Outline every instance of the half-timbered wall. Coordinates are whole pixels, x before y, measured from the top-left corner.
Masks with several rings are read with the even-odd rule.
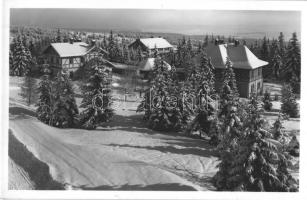
[[[78,69],[81,65],[81,57],[68,57],[66,58],[62,58],[61,61],[61,65],[63,69],[66,69],[70,71],[74,71]]]

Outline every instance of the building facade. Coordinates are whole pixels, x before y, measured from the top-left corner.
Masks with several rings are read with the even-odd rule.
[[[63,69],[67,71],[72,75],[78,68],[82,66],[88,61],[92,58],[97,57],[103,56],[108,53],[104,50],[95,46],[92,46],[83,42],[72,42],[70,43],[52,43],[43,51],[42,55],[44,64],[48,66],[52,70],[59,70]]]
[[[130,49],[134,49],[132,50],[137,51],[140,49],[143,52],[147,54],[150,56],[154,55],[155,51],[156,51],[160,54],[167,53],[173,50],[173,46],[166,40],[163,38],[139,38],[141,39],[137,39],[127,47]]]
[[[261,95],[263,92],[263,80],[262,71],[263,67],[269,63],[259,59],[244,45],[236,44],[210,44],[206,49],[207,56],[211,58],[211,61],[215,68],[216,89],[219,91],[222,85],[223,77],[223,73],[225,69],[226,61],[227,57],[231,60],[236,77],[237,86],[240,97],[248,98],[253,94]]]

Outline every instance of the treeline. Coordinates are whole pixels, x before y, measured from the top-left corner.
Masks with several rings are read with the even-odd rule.
[[[264,78],[270,79],[270,80],[274,79],[281,82],[287,81],[286,82],[290,83],[293,88],[295,93],[300,93],[301,71],[301,61],[300,44],[295,33],[292,34],[292,38],[287,42],[285,40],[282,31],[277,39],[270,40],[265,37],[263,39],[260,43],[256,41],[255,43],[250,45],[251,51],[259,58],[265,61],[269,62],[269,65],[263,68],[263,72]]]

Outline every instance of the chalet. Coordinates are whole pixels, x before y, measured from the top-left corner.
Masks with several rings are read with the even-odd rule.
[[[221,86],[223,77],[223,72],[225,68],[226,60],[227,57],[232,61],[235,74],[236,74],[236,80],[239,93],[241,97],[249,97],[253,93],[258,94],[262,94],[263,90],[263,85],[262,68],[269,63],[259,59],[246,47],[248,46],[237,44],[213,44],[208,46],[206,50],[207,55],[211,58],[211,61],[215,68],[216,87],[218,90]]]
[[[139,38],[141,39],[137,39],[127,47],[130,49],[132,49],[136,51],[139,49],[140,49],[144,52],[145,52],[150,56],[152,56],[154,54],[155,50],[157,50],[159,54],[167,53],[171,51],[173,48],[173,47],[168,41],[163,38]]]
[[[53,70],[66,69],[72,76],[73,72],[77,70],[79,67],[83,66],[85,62],[86,62],[92,58],[108,54],[106,51],[93,45],[90,45],[83,42],[70,42],[68,43],[52,43],[44,50],[42,54],[43,56],[44,64],[47,64],[49,68]]]

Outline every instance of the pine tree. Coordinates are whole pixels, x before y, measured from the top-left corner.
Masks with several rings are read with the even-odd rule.
[[[224,71],[223,78],[223,84],[221,90],[221,99],[222,99],[224,94],[223,93],[226,92],[225,94],[227,93],[226,90],[227,89],[226,86],[227,84],[230,87],[231,93],[234,97],[238,97],[239,95],[236,82],[236,77],[233,69],[233,65],[230,59],[227,57],[226,63],[225,66],[226,67]]]
[[[266,90],[264,94],[263,101],[264,105],[263,106],[266,111],[270,111],[272,109],[272,105],[270,95],[271,94],[267,91]]]
[[[13,62],[12,75],[21,76],[23,76],[28,73],[28,72],[30,68],[30,64],[32,59],[31,54],[27,48],[25,47],[21,38],[21,36],[18,36],[16,41],[16,45],[14,49],[13,50]]]
[[[29,74],[28,72],[24,78],[24,81],[22,86],[21,87],[21,91],[20,96],[24,99],[26,100],[28,106],[29,106],[36,101],[37,97],[36,82],[36,80],[32,77],[32,73],[30,71]]]
[[[105,122],[108,122],[113,115],[113,110],[111,107],[112,100],[111,102],[110,76],[110,72],[108,68],[104,59],[100,58],[94,58],[89,61],[88,65],[90,68],[88,81],[87,79],[86,83],[82,87],[83,100],[80,107],[85,109],[81,114],[80,121],[83,128],[88,129],[94,129],[98,126]]]
[[[286,54],[286,50],[285,45],[284,36],[282,32],[280,32],[280,34],[278,38],[279,53],[279,55],[282,57],[280,58],[284,58]]]
[[[293,94],[291,85],[285,84],[282,89],[282,102],[281,109],[282,113],[289,115],[291,117],[298,117],[299,112],[298,109],[298,104],[297,104],[295,95]]]
[[[52,114],[53,103],[52,90],[52,83],[49,78],[49,77],[46,72],[41,78],[38,89],[38,92],[39,96],[37,105],[38,107],[36,111],[37,117],[38,119],[46,124],[51,125],[50,122],[51,122]]]
[[[283,63],[282,64],[282,59],[279,54],[278,51],[274,51],[274,52],[271,62],[272,67],[274,76],[276,77],[274,78],[278,78],[276,79],[280,78],[280,73],[282,69]]]
[[[14,68],[14,64],[13,66],[14,62],[14,58],[13,53],[10,49],[9,52],[9,73],[10,75],[13,74]]]
[[[189,128],[185,131],[188,133],[198,130],[200,133],[200,138],[203,132],[210,136],[210,131],[214,118],[213,116],[215,112],[215,105],[214,107],[216,96],[214,86],[215,85],[214,72],[214,68],[210,60],[205,54],[202,54],[200,65],[193,70],[188,80],[191,85],[191,89],[188,93],[194,93],[194,97],[197,101],[195,106],[197,107],[194,120],[190,123]]]
[[[181,86],[174,82],[173,77],[174,69],[169,69],[169,66],[158,56],[155,60],[154,73],[154,77],[151,83],[151,87],[145,95],[143,102],[138,106],[138,111],[145,111],[144,119],[147,120],[148,124],[151,129],[163,131],[178,131],[183,129],[187,124],[189,114],[184,103],[182,95],[187,90],[185,85]]]
[[[286,55],[286,59],[283,71],[284,71],[286,81],[290,82],[290,83],[293,88],[294,92],[299,93],[300,93],[301,70],[301,56],[300,49],[297,38],[296,33],[293,33],[291,40],[290,38],[290,43],[287,49]]]
[[[62,41],[62,39],[60,29],[58,29],[57,32],[56,41],[57,43],[61,43]]]
[[[77,124],[76,121],[77,116],[78,112],[78,107],[76,103],[74,89],[73,91],[73,87],[69,78],[69,74],[63,71],[60,71],[55,79],[53,86],[52,84],[53,90],[52,94],[53,96],[52,115],[52,119],[51,124],[54,126],[62,128],[66,128],[73,127]]]
[[[262,43],[261,49],[260,52],[260,56],[261,54],[260,58],[265,61],[269,61],[270,60],[269,57],[270,56],[269,49],[269,45],[267,40],[266,37],[264,37]],[[263,69],[263,74],[266,78],[267,77],[271,75],[271,67],[267,67]]]
[[[248,109],[248,116],[244,121],[243,129],[240,132],[241,137],[239,139],[236,146],[232,150],[222,154],[221,158],[222,160],[219,166],[219,170],[214,178],[214,183],[218,190],[228,190],[251,191],[297,191],[296,182],[289,173],[287,169],[287,157],[284,151],[282,151],[276,146],[277,142],[272,139],[272,134],[268,131],[264,129],[264,121],[260,116],[256,102],[252,100]]]

